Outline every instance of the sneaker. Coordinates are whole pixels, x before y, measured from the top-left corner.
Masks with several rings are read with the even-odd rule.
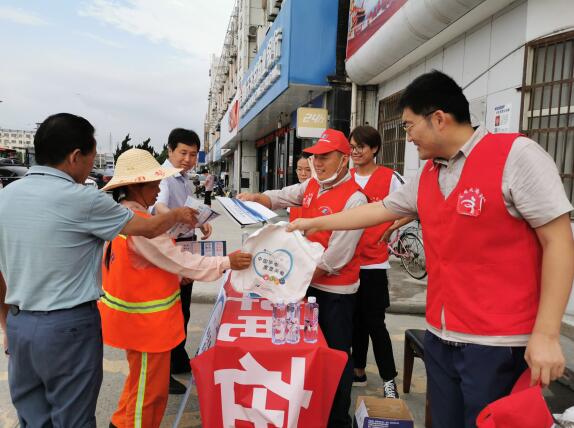
[[[384,393],[384,397],[387,398],[399,398],[399,395],[397,387],[394,379],[388,381],[384,381],[384,385],[383,387]]]
[[[186,393],[186,386],[171,376],[170,375],[169,390],[169,394],[176,395],[181,395]]]
[[[365,373],[364,375],[360,376],[354,375],[353,379],[353,383],[352,386],[355,387],[363,387],[367,386],[367,377]]]

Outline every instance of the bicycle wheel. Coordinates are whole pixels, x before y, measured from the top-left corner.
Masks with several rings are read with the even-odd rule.
[[[403,233],[399,239],[399,243],[401,249],[400,254],[401,263],[409,275],[415,279],[422,279],[427,276],[426,265],[426,261],[423,244],[419,237],[412,233]]]

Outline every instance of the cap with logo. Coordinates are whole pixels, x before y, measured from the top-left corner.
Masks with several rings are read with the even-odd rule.
[[[325,154],[334,151],[338,151],[344,154],[350,155],[350,144],[343,132],[333,129],[326,129],[323,133],[316,143],[316,144],[309,148],[303,150],[304,152],[314,154]]]

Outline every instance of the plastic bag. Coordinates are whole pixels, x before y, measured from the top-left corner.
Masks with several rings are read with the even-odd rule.
[[[255,293],[270,300],[275,303],[279,300],[287,301],[300,300],[304,297],[317,265],[325,249],[319,244],[308,241],[299,231],[287,232],[285,226],[289,223],[279,222],[261,228],[246,239],[242,250],[253,255],[251,268],[240,271],[233,271],[231,278],[231,284],[236,291],[243,293]]]

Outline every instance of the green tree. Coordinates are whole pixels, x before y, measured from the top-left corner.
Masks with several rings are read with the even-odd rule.
[[[114,154],[114,160],[117,162],[118,157],[124,152],[134,147],[128,143],[131,139],[129,132],[120,144],[120,146],[116,148],[116,150]]]
[[[139,144],[138,145],[134,147],[136,148],[148,151],[151,154],[156,158],[160,155],[155,151],[154,147],[150,144],[151,139],[149,138]]]
[[[164,144],[164,145],[161,152],[157,157],[156,155],[156,160],[161,164],[163,164],[168,157],[168,149],[167,144]]]

